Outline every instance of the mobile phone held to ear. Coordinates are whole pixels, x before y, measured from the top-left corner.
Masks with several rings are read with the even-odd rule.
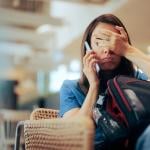
[[[85,41],[84,45],[85,43],[85,47],[87,51],[91,51],[91,49],[87,41]],[[96,67],[95,65],[97,73],[100,71],[100,68],[98,64],[96,64]]]

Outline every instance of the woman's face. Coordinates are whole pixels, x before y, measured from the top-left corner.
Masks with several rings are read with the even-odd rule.
[[[95,28],[93,31],[92,35],[91,36],[91,46],[93,50],[94,50],[97,55],[97,57],[99,60],[99,64],[101,69],[104,70],[113,70],[118,67],[118,64],[119,66],[121,60],[121,56],[119,56],[114,53],[108,48],[101,47],[101,41],[102,43],[101,39],[105,39],[108,38],[104,35],[100,34],[100,30],[104,29],[106,30],[110,30],[110,31],[118,33],[118,29],[117,31],[114,26],[109,24],[103,23],[99,23]]]

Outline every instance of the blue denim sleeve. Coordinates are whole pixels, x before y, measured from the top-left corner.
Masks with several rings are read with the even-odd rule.
[[[76,87],[72,87],[75,85],[71,83],[71,80],[65,80],[63,84],[62,85],[61,89],[60,90],[60,109],[59,114],[61,118],[64,114],[66,112],[74,108],[80,108],[80,106],[77,99],[76,98],[74,94],[73,89]]]
[[[148,76],[140,69],[139,68],[135,70],[135,77],[140,80],[148,80]]]

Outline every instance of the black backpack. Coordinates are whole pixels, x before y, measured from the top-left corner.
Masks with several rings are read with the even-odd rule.
[[[100,129],[104,132],[106,145],[112,148],[112,145],[119,145],[115,143],[120,143],[126,147],[133,147],[127,149],[133,149],[134,146],[133,146],[137,138],[142,132],[150,122],[150,83],[149,81],[141,80],[124,76],[117,76],[113,79],[109,80],[107,84],[108,86],[106,93],[106,95],[103,99],[103,105],[100,106],[96,108],[99,111],[97,112],[99,117],[96,121],[97,128],[102,128]]]

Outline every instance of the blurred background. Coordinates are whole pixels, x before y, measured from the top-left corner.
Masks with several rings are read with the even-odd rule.
[[[144,51],[144,53],[149,54],[150,52],[150,8],[149,10],[150,0],[73,0],[0,0],[0,108],[19,109],[26,109],[31,110],[37,107],[45,107],[58,109],[59,105],[59,93],[60,87],[64,79],[77,79],[80,75],[80,46],[83,33],[88,24],[96,17],[104,13],[112,13],[118,16],[126,26],[131,38],[132,44]]]

